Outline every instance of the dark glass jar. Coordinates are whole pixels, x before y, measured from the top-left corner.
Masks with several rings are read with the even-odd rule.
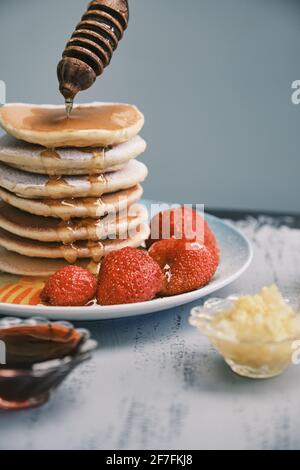
[[[22,409],[40,405],[46,402],[51,394],[56,388],[77,365],[91,357],[91,353],[97,347],[97,342],[91,339],[88,331],[84,329],[75,329],[71,323],[65,322],[51,322],[44,318],[35,317],[26,320],[10,317],[0,319],[0,409]]]

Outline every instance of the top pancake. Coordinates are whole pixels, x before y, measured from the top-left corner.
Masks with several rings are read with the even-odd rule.
[[[26,142],[38,144],[48,148],[63,147],[89,147],[115,145],[128,141],[139,133],[144,123],[144,116],[134,105],[115,103],[102,103],[96,102],[92,103],[74,106],[71,116],[67,117],[64,106],[23,104],[19,103],[6,104],[0,110],[0,124],[7,133]]]

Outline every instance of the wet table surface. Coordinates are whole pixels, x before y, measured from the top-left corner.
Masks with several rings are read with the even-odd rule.
[[[49,403],[40,408],[18,412],[0,412],[0,449],[230,449],[300,449],[300,367],[292,366],[281,376],[270,380],[255,381],[238,377],[230,371],[218,354],[198,332],[188,324],[189,311],[195,303],[164,312],[137,318],[80,324],[90,329],[100,345],[93,359],[74,371],[53,396]],[[248,271],[231,286],[218,293],[223,296],[233,293],[248,292],[253,293],[263,286],[276,282],[285,295],[298,299],[300,292],[300,218],[293,216],[278,216],[214,211],[216,215],[231,219],[253,241],[254,259]]]

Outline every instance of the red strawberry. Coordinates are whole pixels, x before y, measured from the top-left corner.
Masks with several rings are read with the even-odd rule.
[[[97,294],[98,302],[103,305],[109,305],[124,304],[147,301],[153,299],[161,289],[163,281],[163,276],[160,268],[156,262],[154,262],[147,252],[136,248],[127,247],[119,250],[113,251],[106,256],[101,265],[98,282],[98,290]]]
[[[198,242],[205,245],[209,249],[219,262],[219,248],[215,237],[206,220],[203,220],[202,216],[190,207],[179,207],[174,209],[170,209],[159,213],[154,216],[151,221],[151,233],[146,243],[148,248],[154,243],[159,240],[172,238],[181,239]]]
[[[216,259],[206,247],[197,243],[189,242],[182,240],[169,239],[159,241],[153,244],[149,250],[149,254],[159,265],[164,273],[164,284],[159,294],[167,296],[180,294],[201,288],[210,282],[217,268],[217,263]]]
[[[84,306],[95,297],[96,294],[97,282],[94,276],[87,270],[76,266],[71,265],[59,270],[48,279],[41,294],[42,301],[49,303],[54,306]]]

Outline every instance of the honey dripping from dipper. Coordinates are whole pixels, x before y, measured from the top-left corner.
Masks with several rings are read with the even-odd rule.
[[[128,0],[94,0],[89,3],[86,11],[82,17],[65,48],[57,68],[57,73],[60,92],[64,97],[67,116],[70,117],[72,111],[74,99],[78,92],[88,89],[95,81],[97,77],[103,73],[105,67],[109,65],[114,51],[117,47],[128,25],[129,15]]]
[[[67,118],[69,118],[73,108],[73,99],[71,98],[69,98],[65,100],[65,106],[66,110]]]

